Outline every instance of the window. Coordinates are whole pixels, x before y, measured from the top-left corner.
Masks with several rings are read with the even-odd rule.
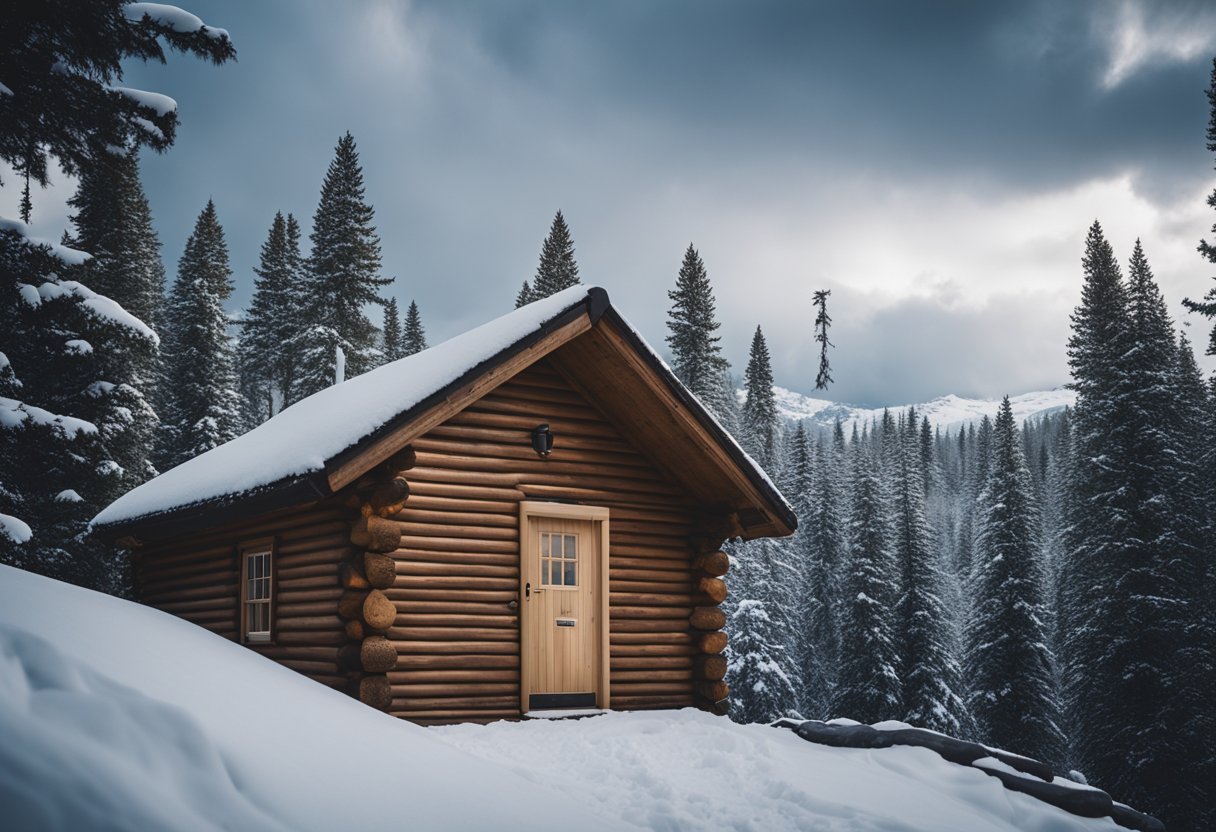
[[[560,533],[542,532],[540,542],[541,584],[547,587],[567,587],[574,588],[578,586],[577,576],[577,535]]]
[[[243,623],[244,642],[269,642],[271,637],[272,561],[272,552],[270,547],[243,550],[243,579],[242,583]]]

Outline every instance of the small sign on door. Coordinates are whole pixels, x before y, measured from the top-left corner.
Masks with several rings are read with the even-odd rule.
[[[576,619],[570,618],[558,618],[554,620],[557,627],[576,627]]]

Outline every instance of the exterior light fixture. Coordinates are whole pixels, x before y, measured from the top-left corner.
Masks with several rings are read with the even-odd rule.
[[[547,423],[542,423],[534,428],[531,433],[531,443],[533,448],[539,456],[544,457],[548,456],[551,452],[554,444],[554,436]]]

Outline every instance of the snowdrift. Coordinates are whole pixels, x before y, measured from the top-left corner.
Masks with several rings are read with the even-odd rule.
[[[196,626],[148,608],[0,566],[0,827],[7,830],[331,830],[337,828],[484,830],[608,829],[857,830],[861,832],[1074,832],[1121,829],[1108,818],[1083,820],[1006,788],[979,770],[953,765],[926,748],[832,749],[806,742],[791,731],[759,725],[743,726],[696,711],[609,714],[576,721],[544,721],[423,729],[381,714]]]

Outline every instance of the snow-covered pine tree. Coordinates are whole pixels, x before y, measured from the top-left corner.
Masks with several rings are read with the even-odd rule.
[[[730,635],[728,680],[731,688],[731,719],[744,723],[766,723],[790,714],[796,701],[795,685],[784,669],[785,646],[782,642],[782,634],[764,601],[750,598],[738,602],[728,623]]]
[[[364,179],[354,138],[348,131],[339,141],[325,178],[310,237],[312,248],[307,263],[307,276],[300,314],[305,327],[298,339],[298,372],[292,398],[297,401],[334,383],[335,356],[339,348],[345,356],[347,378],[363,373],[378,363],[377,328],[363,311],[368,304],[383,304],[378,289],[391,283],[393,279],[380,277],[380,242],[373,222],[375,209],[366,201]]]
[[[68,203],[76,212],[71,216],[75,232],[68,242],[74,248],[92,253],[92,258],[70,271],[73,278],[121,305],[125,310],[155,330],[161,325],[164,287],[164,268],[147,198],[140,182],[137,155],[134,151],[98,160],[82,170],[77,192]],[[106,479],[106,489],[91,489],[86,508],[94,512],[156,474],[150,455],[159,429],[159,419],[152,405],[161,368],[158,338],[123,339],[94,354],[97,382],[76,413],[97,425],[104,459],[94,464],[122,472]]]
[[[1207,95],[1209,103],[1209,120],[1206,132],[1207,149],[1212,152],[1216,152],[1216,58],[1214,58]],[[1184,306],[1209,318],[1216,318],[1216,286],[1212,286],[1200,301],[1193,301],[1188,298],[1183,300]],[[1216,245],[1201,238],[1198,249],[1201,255],[1211,263],[1216,264]],[[1205,354],[1216,355],[1216,324],[1214,323]],[[1207,199],[1208,206],[1216,209],[1216,189]],[[1216,223],[1211,229],[1216,235]]]
[[[162,393],[162,443],[159,455],[162,469],[170,468],[236,437],[240,433],[241,398],[237,390],[233,344],[228,332],[229,318],[223,307],[233,288],[227,246],[213,201],[209,200],[187,241],[169,300],[164,343],[165,371]]]
[[[948,613],[941,598],[943,578],[924,506],[924,483],[915,410],[910,408],[896,429],[896,443],[892,485],[894,504],[894,525],[893,546],[900,583],[900,593],[895,612],[896,648],[899,654],[904,720],[915,725],[955,736],[961,735],[968,724],[965,705],[959,695],[961,674],[953,652]]]
[[[862,447],[864,443],[858,440],[855,425],[852,444],[853,454],[852,501],[849,514],[848,548],[842,582],[840,613],[840,658],[832,714],[868,723],[900,717],[901,686],[898,668],[900,663],[895,641],[894,610],[898,590],[893,580],[896,569],[891,544],[890,516],[874,450]]]
[[[402,345],[402,325],[398,305],[395,297],[389,297],[384,306],[384,321],[382,331],[382,352],[386,363],[396,360],[404,356]]]
[[[520,290],[517,294],[515,301],[515,308],[519,308],[528,304],[537,299],[529,280],[524,280]]]
[[[725,424],[735,409],[733,385],[729,382],[729,364],[721,354],[720,337],[716,333],[720,326],[717,319],[714,295],[703,261],[691,242],[684,255],[675,288],[667,292],[672,305],[668,312],[668,335],[666,340],[671,349],[673,370],[679,379]]]
[[[1066,722],[1074,762],[1089,776],[1105,751],[1104,737],[1110,729],[1122,728],[1109,710],[1111,693],[1100,678],[1106,647],[1105,623],[1097,616],[1111,614],[1102,598],[1114,580],[1115,558],[1131,535],[1125,514],[1121,509],[1126,438],[1120,429],[1125,417],[1118,402],[1123,383],[1119,366],[1130,348],[1127,295],[1120,269],[1097,221],[1089,229],[1083,261],[1082,302],[1073,314],[1068,357],[1077,400],[1072,419],[1072,443],[1063,560],[1060,566],[1060,629],[1065,635],[1061,670]]]
[[[770,356],[761,328],[757,326],[750,348],[749,359],[745,372],[746,399],[742,411],[742,428],[745,447],[770,475],[777,473],[780,421],[773,390],[773,379]]]
[[[806,586],[803,592],[801,674],[804,686],[801,698],[804,713],[811,718],[824,719],[830,717],[837,681],[837,670],[840,659],[841,630],[838,613],[841,595],[841,576],[845,563],[845,546],[841,526],[842,503],[839,492],[838,471],[844,459],[821,437],[814,445],[806,494],[796,506],[800,521],[797,540],[805,563]]]
[[[113,153],[113,149],[148,145],[161,152],[173,144],[178,121],[176,109],[137,91],[126,92],[116,85],[127,59],[165,63],[165,46],[219,64],[236,57],[235,49],[226,31],[204,27],[183,27],[180,16],[165,13],[163,6],[133,4],[120,0],[95,0],[86,4],[70,0],[47,0],[29,4],[9,4],[0,36],[0,77],[12,94],[0,95],[0,159],[45,188],[53,157],[68,175],[77,175]]]
[[[982,505],[972,582],[973,596],[966,631],[965,671],[968,682],[968,701],[980,741],[1057,765],[1063,761],[1064,738],[1059,725],[1059,707],[1054,661],[1049,644],[1048,613],[1044,590],[1037,513],[1029,470],[1026,465],[1010,402],[1006,395],[995,421],[990,469]]]
[[[531,286],[531,301],[550,296],[565,289],[580,283],[577,264],[575,260],[573,242],[562,212],[558,210],[552,222],[550,231],[543,243],[536,275]],[[523,290],[517,300],[517,307],[523,294]]]
[[[406,356],[415,354],[428,348],[424,327],[422,323],[419,309],[415,301],[411,301],[406,313],[402,341],[402,355]]]
[[[302,278],[302,260],[299,249],[299,228],[293,216],[277,212],[266,239],[262,244],[251,303],[241,326],[238,360],[246,424],[249,429],[274,416],[290,398],[295,368],[291,347],[298,328],[298,295]]]

